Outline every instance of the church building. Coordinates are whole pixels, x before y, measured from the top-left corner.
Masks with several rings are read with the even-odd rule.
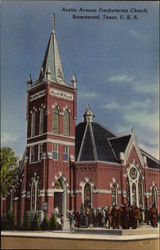
[[[59,214],[67,218],[69,210],[79,211],[82,203],[85,207],[94,208],[101,208],[110,205],[133,204],[143,208],[155,205],[159,210],[160,198],[160,187],[159,180],[160,168],[159,161],[139,147],[133,128],[129,134],[120,137],[111,131],[105,128],[106,124],[102,125],[96,122],[94,112],[89,105],[83,115],[84,120],[76,126],[77,112],[77,80],[74,74],[70,84],[65,79],[56,37],[55,30],[54,19],[52,29],[41,69],[37,80],[33,83],[30,75],[27,84],[27,110],[26,114],[27,124],[27,143],[25,152],[19,167],[19,184],[15,190],[11,190],[10,194],[2,200],[1,210],[3,215],[10,210],[14,210],[17,224],[22,222],[26,211],[31,217],[37,212],[42,219],[44,212],[47,212],[49,219],[55,208],[59,208]]]

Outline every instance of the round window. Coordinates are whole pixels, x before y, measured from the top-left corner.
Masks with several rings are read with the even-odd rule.
[[[132,167],[130,170],[130,176],[132,179],[136,179],[137,177],[137,172],[136,168]]]

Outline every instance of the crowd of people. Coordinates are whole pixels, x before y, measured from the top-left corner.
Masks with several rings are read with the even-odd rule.
[[[147,206],[145,209],[139,208],[135,205],[136,206],[129,206],[124,204],[119,207],[115,205],[106,207],[107,208],[103,207],[102,209],[95,209],[87,207],[86,207],[82,204],[79,212],[76,212],[74,216],[71,212],[69,217],[70,221],[70,225],[74,226],[73,225],[73,221],[74,221],[75,227],[105,227],[109,229],[111,228],[116,229],[122,228],[123,229],[128,229],[130,228],[135,229],[139,227],[145,223],[154,227],[158,227],[158,215],[156,207],[154,205],[149,209]]]

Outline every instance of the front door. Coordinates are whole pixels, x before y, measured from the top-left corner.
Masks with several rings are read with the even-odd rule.
[[[63,192],[55,192],[54,195],[54,208],[57,208],[58,206],[59,213],[59,217],[61,217],[62,213],[62,204]]]

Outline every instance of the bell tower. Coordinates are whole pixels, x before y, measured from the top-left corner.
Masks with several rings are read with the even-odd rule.
[[[27,121],[27,136],[26,163],[24,167],[24,188],[25,198],[23,211],[38,212],[46,211],[49,218],[55,209],[57,209],[60,215],[66,216],[66,211],[72,207],[72,199],[71,195],[73,187],[72,178],[72,169],[70,165],[70,159],[74,159],[75,145],[75,132],[77,97],[76,85],[77,81],[75,75],[73,75],[70,85],[65,79],[55,31],[55,16],[53,16],[52,29],[42,65],[38,79],[32,83],[31,75],[30,74],[27,84],[27,111],[26,115]]]

